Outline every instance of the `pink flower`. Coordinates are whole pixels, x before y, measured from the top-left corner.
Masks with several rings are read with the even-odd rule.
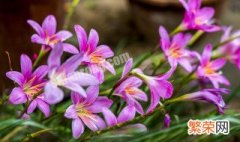
[[[10,103],[15,104],[22,104],[28,102],[26,101],[31,101],[31,103],[28,108],[27,111],[28,114],[32,113],[35,109],[37,106],[44,114],[47,118],[50,114],[50,110],[49,105],[46,101],[46,99],[43,94],[37,94],[41,92],[46,82],[43,78],[45,77],[48,71],[48,67],[45,65],[43,65],[39,67],[33,72],[32,71],[32,62],[30,58],[26,55],[22,54],[21,57],[21,72],[14,71],[10,71],[6,73],[6,76],[15,82],[18,86],[13,89],[9,97],[9,99]],[[39,95],[36,97],[35,99],[35,95]]]
[[[153,111],[153,110],[158,104],[160,100],[160,98],[165,99],[167,99],[171,97],[173,93],[173,88],[172,84],[166,79],[170,78],[175,69],[173,66],[167,73],[161,76],[150,76],[146,75],[139,69],[133,69],[131,73],[131,74],[144,81],[148,86],[150,90],[151,96],[151,103],[147,111],[147,113]],[[129,60],[126,64],[123,71],[122,78],[128,74],[132,67],[132,59],[129,59]],[[143,96],[145,95],[142,95],[143,99],[144,97]]]
[[[171,122],[171,118],[169,114],[165,114],[164,118],[163,127],[164,128],[168,128],[169,127]]]
[[[112,101],[110,100],[106,97],[98,97],[99,90],[99,86],[92,86],[87,89],[87,97],[83,99],[82,95],[79,94],[75,92],[72,92],[71,96],[72,102],[73,104],[67,108],[67,109],[64,116],[69,119],[73,119],[72,124],[72,129],[73,137],[76,138],[80,137],[83,132],[84,132],[84,125],[86,125],[90,130],[95,131],[103,129],[107,126],[106,125],[102,118],[96,114],[103,112],[101,111],[105,108],[109,109],[108,108],[112,105]]]
[[[80,52],[80,54],[83,54],[83,61],[89,68],[91,73],[98,78],[100,83],[102,83],[104,80],[104,73],[102,68],[104,68],[111,72],[113,74],[115,74],[115,70],[112,64],[105,60],[108,58],[114,56],[114,54],[110,48],[106,45],[101,45],[97,46],[99,39],[98,33],[93,29],[91,29],[88,39],[87,36],[86,31],[79,25],[75,25],[75,31],[77,35],[79,44]]]
[[[185,29],[192,30],[190,29],[201,30],[207,32],[215,32],[220,30],[221,28],[218,26],[217,25],[213,25],[214,21],[212,18],[213,17],[215,12],[213,8],[209,7],[205,7],[201,8],[201,0],[188,0],[188,2],[185,1],[187,0],[179,0],[182,4],[186,11],[185,14],[184,18],[181,25],[182,28]]]
[[[61,57],[63,53],[62,43],[58,43],[53,49],[50,54],[48,60],[49,71],[48,74],[49,80],[46,84],[44,90],[46,99],[48,103],[53,104],[59,103],[63,99],[64,95],[63,91],[59,87],[64,87],[72,91],[74,91],[82,95],[85,97],[87,96],[85,91],[82,86],[98,85],[100,83],[99,82],[95,76],[85,73],[80,72],[75,70],[79,67],[80,63],[81,65],[81,60],[82,56],[80,54],[74,55],[67,60],[63,63],[61,65]]]
[[[185,35],[181,33],[178,34],[174,36],[172,42],[170,40],[169,35],[165,28],[161,26],[160,25],[159,32],[161,39],[160,38],[161,43],[160,44],[165,56],[167,57],[168,61],[172,67],[177,66],[175,65],[179,64],[190,73],[192,71],[192,67],[190,61],[190,56],[191,52],[190,51],[186,49],[186,47],[191,37],[190,35]]]
[[[224,108],[225,110],[226,106],[221,94],[226,94],[230,92],[226,89],[220,88],[217,89],[205,89],[197,92],[191,93],[183,96],[181,97],[185,99],[183,100],[187,100],[201,102],[206,102],[213,103],[218,109],[219,113],[223,114],[224,112]]]
[[[197,70],[197,76],[204,79],[205,78],[210,80],[215,88],[219,88],[219,84],[230,85],[229,81],[224,77],[220,71],[217,70],[221,69],[225,64],[225,60],[223,59],[218,59],[211,61],[212,47],[209,43],[205,48],[203,52],[202,56],[198,55],[199,61],[200,59],[200,64]]]
[[[56,33],[56,29],[57,25],[55,17],[52,15],[48,15],[44,20],[41,27],[37,22],[36,22],[32,20],[27,20],[28,24],[32,26],[32,28],[38,33],[32,35],[31,39],[33,43],[37,43],[43,45],[44,49],[47,48],[47,49],[55,47],[55,46],[58,42],[62,42],[71,37],[73,35],[68,31],[63,30]],[[63,43],[63,50],[70,53],[76,53],[78,52],[76,48],[72,45],[67,43]]]
[[[231,34],[232,27],[227,27],[229,28],[224,28],[224,33],[221,39],[221,42],[224,42],[232,38],[235,38],[237,39],[234,40],[232,41],[226,44],[225,44],[217,49],[216,53],[219,54],[234,64],[240,69],[240,38],[239,36],[240,36],[240,31],[238,31],[234,32],[231,36],[230,34]],[[235,37],[239,37],[238,39]]]

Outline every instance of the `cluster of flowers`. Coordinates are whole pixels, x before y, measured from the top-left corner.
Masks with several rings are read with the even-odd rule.
[[[67,96],[62,89],[70,90],[72,103],[67,109],[64,116],[72,120],[72,130],[74,138],[78,138],[84,131],[84,124],[93,131],[100,130],[134,119],[137,112],[140,115],[151,113],[159,104],[160,100],[165,100],[172,97],[174,88],[169,79],[176,70],[178,63],[188,74],[193,73],[196,80],[200,80],[212,84],[212,88],[203,88],[202,90],[181,96],[181,99],[185,101],[202,101],[212,103],[217,107],[219,112],[223,113],[226,106],[221,95],[228,93],[228,89],[220,88],[220,84],[229,85],[229,81],[223,76],[220,70],[225,64],[226,59],[235,64],[240,68],[240,38],[237,38],[223,45],[215,51],[218,59],[212,60],[212,47],[209,43],[204,49],[202,55],[195,51],[192,51],[187,47],[192,35],[182,32],[189,30],[200,30],[203,32],[216,32],[224,29],[224,34],[221,40],[223,42],[240,35],[239,31],[230,36],[231,28],[222,28],[218,25],[214,25],[212,18],[214,14],[214,8],[206,7],[201,8],[201,0],[190,0],[187,2],[184,0],[179,0],[186,10],[184,18],[178,29],[181,31],[174,35],[171,40],[169,35],[165,28],[160,26],[159,30],[160,36],[160,46],[171,68],[164,75],[151,76],[144,74],[142,70],[138,68],[132,69],[133,64],[133,60],[129,58],[124,67],[121,77],[113,89],[113,94],[123,99],[126,103],[126,105],[117,116],[111,110],[113,101],[105,96],[99,96],[99,87],[104,81],[104,73],[103,68],[115,75],[115,69],[106,59],[114,56],[112,50],[106,45],[98,45],[99,39],[98,33],[93,28],[90,32],[88,37],[85,30],[79,25],[74,26],[79,45],[79,49],[68,43],[62,43],[73,35],[68,31],[60,31],[56,33],[56,22],[55,17],[51,15],[46,17],[41,26],[34,21],[28,19],[28,22],[36,32],[31,38],[32,42],[42,45],[41,52],[45,53],[50,52],[46,65],[42,65],[33,70],[32,60],[25,54],[21,55],[21,72],[13,71],[6,72],[7,77],[15,82],[17,85],[11,92],[9,98],[10,103],[17,105],[26,103],[26,114],[30,114],[38,107],[46,117],[50,117],[50,106],[60,102]],[[150,90],[150,104],[145,112],[140,102],[148,102],[148,96],[140,87],[144,82]],[[61,58],[64,51],[70,53],[72,56],[62,63]],[[90,74],[78,71],[79,66],[85,66],[89,68]],[[168,114],[165,114],[164,126],[169,126],[170,118]],[[101,112],[104,118],[100,117]]]

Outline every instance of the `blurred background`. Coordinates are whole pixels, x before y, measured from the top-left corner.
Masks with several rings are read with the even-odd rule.
[[[71,0],[17,0],[0,0],[0,53],[1,57],[0,64],[0,86],[1,91],[10,85],[5,76],[5,72],[9,70],[9,62],[5,51],[9,52],[11,60],[12,66],[16,70],[19,66],[19,60],[20,54],[25,53],[32,57],[40,49],[39,45],[33,44],[31,43],[30,38],[34,32],[26,22],[29,18],[41,23],[47,15],[52,14],[57,17],[58,25],[58,29],[62,29],[63,27],[73,32],[73,25],[79,24],[88,30],[95,28],[98,32],[100,36],[100,42],[109,45],[113,48],[122,48],[130,54],[130,56],[140,56],[145,51],[149,51],[149,49],[154,47],[159,41],[158,29],[159,25],[163,25],[170,31],[178,25],[182,19],[183,15],[183,9],[178,0],[79,0],[74,0],[75,4],[75,9],[71,9],[74,7]],[[216,8],[216,16],[218,24],[227,25],[232,25],[236,29],[240,28],[240,0],[203,0],[203,5],[208,5]],[[217,43],[221,34],[219,33],[214,36],[208,34],[203,36],[203,42],[199,43],[200,46],[195,46],[201,48],[204,43]],[[227,76],[232,82],[239,73],[231,66],[227,66],[228,73]],[[68,41],[77,45],[75,38],[73,37]],[[69,11],[73,14],[70,17],[66,16]],[[233,85],[237,86],[238,81]]]
[[[29,19],[33,19],[40,24],[47,15],[52,14],[56,16],[58,24],[58,29],[66,29],[72,31],[74,36],[67,41],[77,46],[76,37],[72,27],[76,24],[82,25],[88,32],[92,27],[98,31],[100,38],[100,43],[108,45],[117,51],[121,48],[121,53],[126,52],[132,57],[140,57],[144,53],[154,48],[159,41],[158,26],[163,24],[170,32],[182,21],[184,9],[181,4],[176,0],[72,0],[0,0],[0,85],[0,92],[5,91],[8,87],[13,86],[12,82],[5,77],[5,72],[10,69],[10,64],[6,52],[8,52],[10,56],[12,69],[19,70],[19,58],[22,53],[28,54],[31,57],[40,50],[40,46],[35,44],[31,43],[30,39],[31,35],[36,32],[25,22]],[[215,7],[216,11],[215,17],[218,24],[229,26],[231,25],[235,30],[240,29],[240,0],[203,0],[203,5]],[[234,90],[239,84],[240,72],[233,65],[229,64],[224,68],[225,75],[232,83],[231,89]],[[218,32],[213,34],[205,34],[199,42],[195,45],[195,49],[201,51],[203,47],[206,43],[210,43],[214,44],[218,43],[222,33]],[[229,107],[239,112],[239,99],[235,99],[230,103]],[[181,109],[181,115],[191,114],[191,113],[195,114],[199,112],[189,112],[186,108],[185,110]],[[204,110],[204,107],[200,112],[205,113],[208,109]]]

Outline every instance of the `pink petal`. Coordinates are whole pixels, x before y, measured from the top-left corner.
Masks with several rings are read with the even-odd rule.
[[[95,101],[98,96],[99,92],[99,86],[90,86],[89,88],[88,86],[86,93],[87,91],[87,97],[85,101],[87,104],[91,104]]]
[[[179,64],[188,72],[191,72],[192,70],[192,66],[190,62],[190,59],[182,58],[178,60]]]
[[[137,88],[133,89],[137,92],[131,97],[133,97],[138,100],[147,101],[148,99],[146,94],[144,94],[146,93],[141,90]]]
[[[43,66],[39,66],[33,73],[32,76],[37,77],[39,79],[41,79],[45,77],[48,72],[48,66],[46,65],[41,65]]]
[[[7,77],[15,82],[20,86],[22,86],[24,82],[24,76],[20,73],[16,71],[10,71],[6,73],[6,75]]]
[[[64,62],[59,68],[58,70],[63,72],[70,73],[74,72],[79,66],[82,62],[82,56],[81,54],[77,54],[72,56]]]
[[[55,34],[57,25],[55,17],[52,15],[47,16],[44,20],[42,25],[42,29],[46,32],[48,36],[50,36],[54,34]]]
[[[168,33],[164,27],[162,26],[160,26],[159,31],[159,32],[161,39],[161,47],[163,51],[166,51],[170,46],[170,39]]]
[[[106,125],[102,118],[96,115],[96,120],[95,124],[98,128],[98,130],[102,130],[102,129],[106,128]]]
[[[142,115],[144,115],[144,111],[140,103],[136,101],[135,100],[134,106],[137,112],[141,114]]]
[[[60,39],[60,41],[64,41],[69,38],[72,37],[72,33],[68,31],[62,30],[64,31],[59,31],[59,32],[55,34],[57,39]]]
[[[106,122],[109,127],[115,126],[117,123],[117,119],[115,115],[113,114],[111,110],[107,108],[103,108],[102,111],[104,118]]]
[[[135,113],[136,111],[134,106],[126,106],[120,113],[117,119],[118,121],[118,123],[124,123],[124,122],[132,120],[135,116]]]
[[[79,85],[83,86],[98,85],[99,83],[98,79],[94,76],[90,74],[79,72],[75,72],[73,73],[69,76],[68,77],[68,81],[70,82],[77,83]]]
[[[100,84],[103,83],[104,79],[104,73],[102,69],[100,68],[102,67],[100,67],[95,64],[92,64],[88,66],[91,73],[93,75],[98,79]]]
[[[67,43],[63,43],[63,49],[64,51],[72,54],[76,54],[79,53],[79,52],[76,47],[71,44]]]
[[[36,99],[38,108],[42,111],[45,116],[45,117],[49,117],[50,113],[50,108],[48,104],[42,100],[40,99]]]
[[[109,46],[105,45],[101,45],[99,46],[98,46],[94,52],[92,54],[100,56],[104,58],[108,58],[114,56],[114,53]]]
[[[65,83],[64,86],[65,87],[72,91],[77,92],[77,93],[85,98],[87,97],[87,95],[85,91],[80,85],[76,83],[68,82],[69,83]]]
[[[211,58],[212,47],[209,43],[207,46],[206,44],[206,48],[205,46],[202,56],[202,61],[200,62],[204,65],[205,65],[209,62]]]
[[[84,53],[87,49],[87,35],[84,29],[80,25],[76,25],[74,26],[77,37],[79,44],[80,51]]]
[[[90,49],[89,48],[90,52],[96,51],[95,50],[99,41],[99,37],[98,34],[95,29],[91,29],[88,40],[88,45]]]
[[[60,65],[61,61],[61,57],[63,53],[63,50],[62,43],[58,42],[60,43],[57,43],[51,52],[48,58],[48,64],[50,69],[55,68],[53,67],[58,67]]]
[[[112,100],[111,100],[106,97],[98,97],[92,105],[87,107],[86,108],[90,111],[94,113],[98,113],[102,112],[102,110],[104,107],[109,108],[112,104],[113,103]]]
[[[84,127],[82,122],[78,117],[76,120],[75,118],[72,122],[72,132],[73,136],[75,139],[79,138],[84,131]]]
[[[79,94],[75,92],[71,92],[71,99],[73,104],[77,104],[83,101],[84,100],[86,99],[81,95],[79,95]]]
[[[88,117],[83,116],[82,118],[81,116],[81,119],[86,126],[91,130],[93,131],[97,131],[98,129],[98,128],[95,123],[97,122],[95,122],[97,118],[96,119],[96,115],[92,115]]]
[[[114,75],[116,74],[115,70],[112,64],[106,61],[104,61],[101,65],[101,66],[109,71]]]
[[[227,60],[223,59],[219,58],[220,59],[217,59],[211,62],[211,68],[212,66],[215,70],[219,70],[220,69],[225,65],[226,61]]]
[[[78,117],[76,111],[75,105],[72,105],[68,107],[65,112],[64,117],[68,118],[69,119],[77,119]]]
[[[31,36],[31,42],[41,44],[46,44],[46,43],[45,39],[44,39],[38,35],[36,34],[35,34]]]
[[[9,99],[10,103],[15,104],[20,104],[28,102],[27,101],[27,96],[26,95],[21,88],[17,87],[15,87],[12,91],[9,97]]]
[[[50,104],[54,104],[58,103],[63,100],[64,95],[62,90],[60,89],[55,85],[50,82],[49,82],[45,85],[44,92],[45,98],[48,103]]]
[[[188,11],[189,10],[188,5],[186,2],[186,0],[179,0],[179,2],[181,2],[184,8]]]
[[[27,114],[30,114],[36,109],[37,105],[37,101],[35,100],[33,100],[31,104],[29,106],[27,110]]]
[[[213,8],[209,7],[202,7],[204,8],[200,9],[200,12],[199,10],[196,16],[198,16],[196,17],[204,21],[209,20],[213,17],[215,12]]]
[[[34,21],[32,20],[28,20],[27,23],[32,26],[32,27],[42,38],[44,36],[44,32],[40,25]]]
[[[125,77],[130,71],[132,69],[133,63],[133,59],[131,58],[129,59],[128,60],[124,66],[124,69],[123,70],[121,79]]]
[[[22,74],[26,77],[30,77],[30,76],[32,72],[32,61],[31,60],[27,55],[23,54],[21,56],[21,70]]]

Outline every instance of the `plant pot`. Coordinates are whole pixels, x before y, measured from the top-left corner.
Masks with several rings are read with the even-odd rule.
[[[172,31],[175,27],[179,25],[183,18],[184,14],[184,9],[180,2],[177,0],[129,0],[129,6],[133,21],[136,26],[138,32],[144,36],[148,41],[157,43],[159,39],[158,29],[160,25],[162,25],[166,27],[169,31]],[[224,0],[203,0],[202,6],[210,6],[215,8],[216,10],[217,15],[215,15],[215,17],[220,14],[221,8],[224,4],[223,3]]]

